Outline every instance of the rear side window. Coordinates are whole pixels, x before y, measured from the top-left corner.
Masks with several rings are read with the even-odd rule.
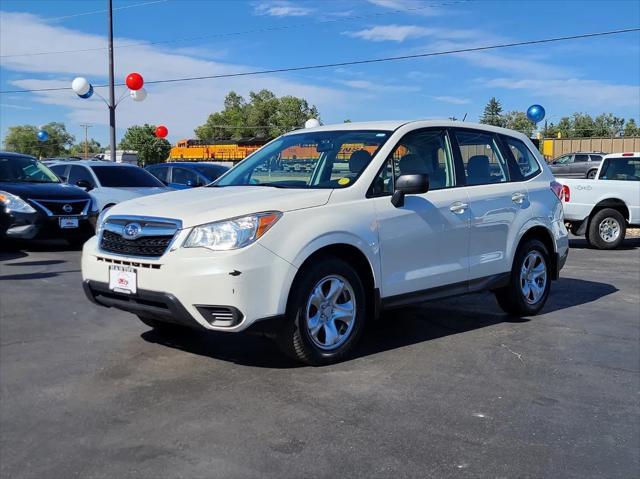
[[[199,185],[199,179],[196,173],[185,168],[175,167],[173,169],[172,182],[177,184],[195,186]]]
[[[636,158],[609,158],[604,160],[600,172],[600,180],[606,180],[631,181],[640,181],[640,159]]]
[[[500,183],[509,181],[508,168],[505,160],[502,155],[493,135],[488,133],[473,131],[456,131],[455,134],[459,147],[465,171],[467,185],[478,185]]]
[[[54,165],[49,167],[50,171],[51,170],[60,178],[64,176],[67,166],[65,165]]]
[[[598,162],[602,160],[602,156],[600,155],[590,155],[590,161]]]
[[[168,182],[168,178],[169,168],[167,167],[158,166],[156,167],[152,167],[147,170],[148,171],[155,176],[155,177],[164,182]]]
[[[585,162],[589,160],[589,155],[583,154],[576,154],[575,157],[575,162]]]
[[[141,168],[132,166],[117,166],[93,166],[92,168],[98,179],[103,187],[164,187],[164,185],[155,177],[147,171]]]
[[[83,180],[88,182],[93,186],[95,186],[95,182],[91,174],[85,166],[72,165],[70,168],[68,182],[70,184],[75,185],[78,181]]]
[[[540,170],[540,166],[535,157],[525,143],[520,140],[507,136],[502,136],[502,139],[511,152],[515,160],[517,167],[515,171],[521,173],[521,178],[525,180],[537,175]]]

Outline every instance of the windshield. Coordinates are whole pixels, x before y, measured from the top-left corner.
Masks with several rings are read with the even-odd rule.
[[[116,166],[111,165],[107,166],[93,166],[91,167],[97,177],[99,182],[102,187],[164,187],[164,184],[160,182],[157,178],[147,171],[141,168],[129,166]]]
[[[380,148],[391,135],[390,131],[373,131],[343,130],[339,131],[312,132],[283,136],[268,144],[240,163],[216,182],[212,186],[238,186],[242,185],[313,189],[318,188],[345,188],[354,183]]]
[[[228,170],[228,168],[221,165],[206,165],[200,164],[202,165],[195,165],[194,168],[195,170],[204,176],[210,181],[214,181],[216,179]]]
[[[48,183],[60,183],[58,177],[46,166],[34,158],[22,157],[0,157],[0,181],[11,182]]]
[[[640,181],[640,158],[624,158],[609,158],[604,160],[601,167],[599,179],[604,180]]]

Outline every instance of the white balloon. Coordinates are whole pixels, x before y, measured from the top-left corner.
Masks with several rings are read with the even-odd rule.
[[[321,125],[319,121],[317,119],[313,118],[308,120],[305,122],[305,128],[313,128],[318,127]]]
[[[84,95],[89,92],[91,86],[89,82],[86,78],[82,77],[76,77],[72,82],[71,86],[74,92],[78,95]]]
[[[138,89],[140,90],[132,90],[130,91],[130,95],[133,100],[138,102],[142,101],[147,97],[147,93],[145,89],[143,88]]]

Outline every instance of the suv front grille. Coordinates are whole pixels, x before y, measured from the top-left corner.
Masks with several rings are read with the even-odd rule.
[[[101,245],[100,246],[103,251],[126,255],[153,257],[158,257],[163,255],[172,239],[172,236],[145,236],[130,240],[124,238],[119,234],[109,231],[104,231],[102,235]]]
[[[163,218],[132,216],[119,216],[115,215],[107,217],[105,221],[101,226],[102,232],[100,236],[100,248],[103,252],[136,257],[159,258],[168,250],[176,234],[181,228],[181,221]]]
[[[29,200],[46,211],[45,212],[50,216],[71,216],[86,215],[87,213],[90,201],[89,199],[77,200],[58,200],[36,199],[31,199]]]

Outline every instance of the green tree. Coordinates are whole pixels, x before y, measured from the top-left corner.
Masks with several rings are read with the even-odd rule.
[[[635,137],[640,136],[640,127],[637,126],[635,120],[632,118],[627,121],[625,126],[624,129],[624,136],[627,137]]]
[[[526,113],[518,111],[511,111],[504,115],[504,127],[515,130],[521,132],[530,138],[535,130],[535,125],[527,117]]]
[[[502,106],[499,100],[494,97],[492,97],[486,105],[483,114],[480,118],[480,123],[491,125],[495,126],[504,127],[505,125]]]
[[[75,156],[84,158],[85,150],[85,141],[78,143],[71,146],[68,152],[70,156]],[[103,148],[101,146],[99,142],[94,139],[87,140],[87,153],[91,156],[94,154],[103,152]]]
[[[62,156],[66,154],[66,148],[72,144],[75,140],[74,136],[68,133],[63,123],[55,122],[51,122],[41,128],[49,134],[47,141],[39,141],[37,135],[39,128],[33,125],[22,125],[9,128],[4,142],[6,150],[32,155],[38,157],[47,157]]]
[[[223,111],[210,114],[206,122],[194,130],[198,139],[209,141],[224,139],[236,139],[254,137],[261,137],[270,138],[303,126],[305,121],[311,118],[318,118],[318,109],[314,106],[310,106],[307,101],[301,98],[290,96],[278,97],[271,91],[265,89],[258,92],[250,92],[248,103],[242,96],[234,92],[230,92],[225,99]]]
[[[167,159],[172,145],[165,139],[155,137],[155,125],[145,124],[141,126],[137,125],[128,128],[119,144],[119,148],[125,150],[133,150],[137,152],[139,165],[142,166],[163,162]]]

